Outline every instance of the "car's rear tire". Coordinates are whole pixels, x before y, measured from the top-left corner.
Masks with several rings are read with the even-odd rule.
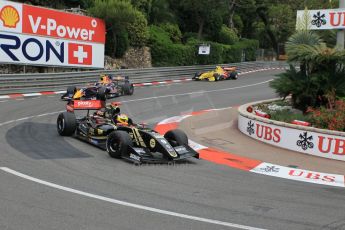
[[[66,93],[68,94],[66,95],[74,95],[77,89],[76,86],[68,86],[67,89]]]
[[[232,79],[236,80],[238,77],[238,73],[236,72],[231,72],[230,75],[230,79]]]
[[[215,81],[217,81],[221,80],[221,75],[217,73],[214,73],[213,76],[215,79]]]
[[[192,76],[192,80],[200,80],[200,78],[198,77],[200,77],[202,73],[201,72],[197,72],[197,74],[196,72],[193,78]]]
[[[77,124],[76,122],[76,118],[74,113],[67,112],[63,112],[58,115],[57,122],[57,127],[58,133],[62,136],[70,136],[74,134],[76,129]]]
[[[106,150],[111,157],[114,158],[120,158],[121,156],[126,154],[128,150],[128,146],[133,146],[133,142],[131,138],[127,132],[123,131],[114,131],[108,135],[106,142]]]
[[[102,87],[100,88],[99,88],[97,92],[97,96],[96,96],[98,100],[100,100],[105,101],[107,96],[108,89],[106,87]]]
[[[166,133],[165,132],[164,138],[166,138],[172,146],[188,145],[188,138],[186,134],[182,130],[178,129],[173,129],[175,130],[171,130]]]
[[[127,82],[121,87],[123,87],[123,91],[125,95],[133,95],[134,91],[134,88],[133,84],[132,84],[128,82]]]

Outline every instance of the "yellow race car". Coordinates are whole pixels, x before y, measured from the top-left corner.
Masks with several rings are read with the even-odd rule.
[[[206,72],[196,73],[194,77],[191,79],[195,80],[200,81],[198,80],[213,81],[228,80],[232,79],[236,79],[238,78],[238,74],[236,70],[236,67],[226,67],[216,66],[216,68],[214,70]]]

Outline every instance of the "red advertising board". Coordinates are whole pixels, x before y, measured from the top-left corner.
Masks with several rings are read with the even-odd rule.
[[[45,36],[68,39],[90,42],[105,43],[105,25],[103,21],[99,19],[90,17],[73,14],[50,9],[39,7],[32,6],[23,4],[23,33]]]

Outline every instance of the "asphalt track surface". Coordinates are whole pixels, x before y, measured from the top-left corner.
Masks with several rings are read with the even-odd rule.
[[[110,158],[106,152],[73,138],[61,137],[56,132],[56,112],[64,110],[66,103],[59,101],[59,95],[5,100],[0,100],[0,229],[9,230],[88,229],[92,230],[115,229],[144,229],[151,230],[172,229],[176,230],[187,229],[317,229],[345,229],[345,189],[336,188],[281,179],[254,174],[201,160],[194,159],[173,165],[148,165],[136,166],[122,160]],[[276,94],[269,88],[268,83],[278,71],[268,71],[245,75],[236,81],[210,82],[191,82],[162,86],[137,88],[135,95],[116,99],[124,102],[121,109],[136,121],[142,121],[152,125],[168,117],[205,109],[220,108],[239,105],[247,102],[273,98]]]

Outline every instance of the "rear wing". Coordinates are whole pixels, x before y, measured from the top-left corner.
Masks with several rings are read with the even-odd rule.
[[[236,67],[224,67],[223,69],[226,71],[236,71]]]
[[[66,106],[66,110],[69,112],[73,112],[75,110],[98,110],[105,107],[105,101],[99,100],[70,100]]]
[[[115,76],[114,75],[110,75],[111,79],[114,81],[128,81],[129,79],[129,77],[127,76],[123,76],[119,75]]]

